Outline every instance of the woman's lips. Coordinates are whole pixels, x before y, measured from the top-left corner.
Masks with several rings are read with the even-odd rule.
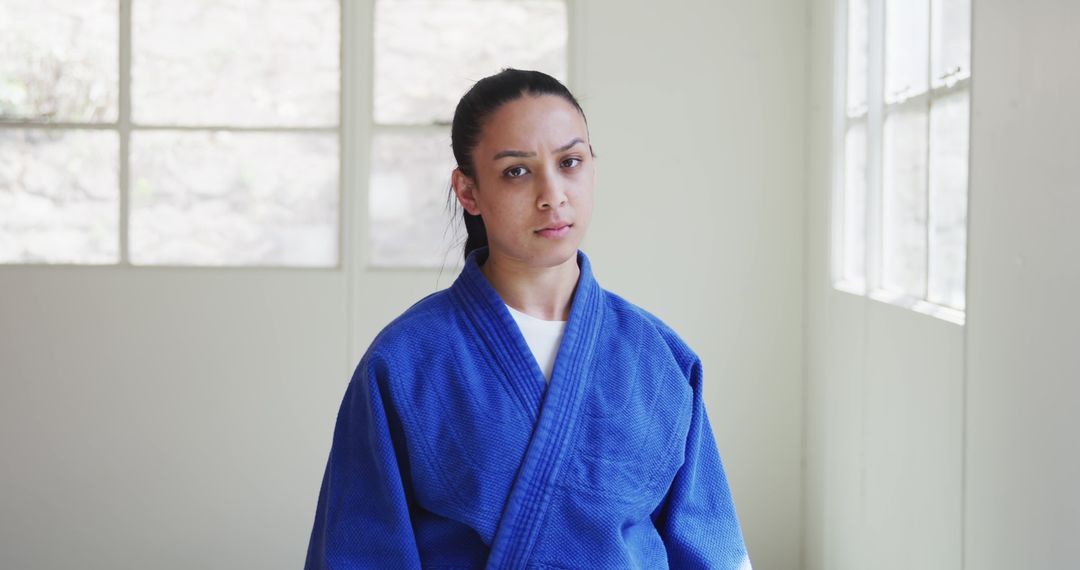
[[[567,234],[572,226],[571,224],[561,226],[552,228],[546,228],[536,231],[536,233],[543,237],[554,239],[561,238]]]

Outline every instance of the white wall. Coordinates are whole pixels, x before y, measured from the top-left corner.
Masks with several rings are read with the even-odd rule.
[[[575,38],[580,55],[578,93],[586,110],[598,160],[596,211],[585,249],[593,259],[600,283],[661,316],[702,356],[709,412],[756,570],[798,568],[800,527],[802,207],[803,106],[805,71],[806,11],[801,1],[709,2],[581,1],[583,27]]]
[[[452,271],[364,271],[365,230],[351,221],[365,218],[369,79],[362,74],[347,77],[347,116],[359,135],[345,140],[347,177],[359,181],[345,193],[347,243],[342,270],[293,270],[0,267],[0,568],[296,568],[302,565],[335,415],[354,362],[380,327],[415,300],[452,280]],[[587,111],[599,161],[597,209],[586,245],[602,284],[655,312],[675,327],[704,358],[709,409],[757,570],[797,568],[800,527],[801,239],[805,9],[798,0],[672,3],[583,0],[575,2],[573,85]],[[370,36],[347,37],[347,49],[368,61]],[[346,14],[363,19],[371,1],[348,3]]]
[[[1077,355],[1080,277],[1080,227],[1074,222],[1080,211],[1080,122],[1074,105],[1080,98],[1080,71],[1075,62],[1080,46],[1076,31],[1080,6],[1067,2],[974,1],[972,109],[967,325],[960,327],[832,290],[827,281],[831,135],[833,0],[815,0],[811,8],[809,105],[807,139],[807,348],[805,568],[834,570],[878,568],[1071,568],[1080,563],[1080,494],[1075,487],[1080,471],[1076,434],[1080,432],[1076,405],[1080,400],[1080,359]]]
[[[909,568],[955,570],[961,563],[962,489],[963,327],[831,288],[829,269],[829,217],[832,182],[833,102],[834,0],[816,0],[811,4],[810,61],[807,125],[806,294],[806,455],[805,568],[827,570],[862,569],[888,570]]]
[[[339,398],[345,358],[344,280],[338,271],[208,270],[2,267],[0,275],[0,568],[296,568],[302,559],[297,550],[313,518],[312,488],[318,485],[326,453],[327,403]]]
[[[1080,299],[1080,108],[1080,3],[1048,0],[1019,3],[1002,0],[976,0],[974,24],[972,161],[969,270],[970,279],[967,348],[967,388],[966,567],[970,569],[1045,568],[1080,568]]]

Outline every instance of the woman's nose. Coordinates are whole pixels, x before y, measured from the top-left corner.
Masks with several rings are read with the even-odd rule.
[[[537,204],[540,209],[546,209],[554,207],[560,207],[566,204],[567,198],[560,181],[555,177],[549,176],[545,176],[539,182],[541,186]]]

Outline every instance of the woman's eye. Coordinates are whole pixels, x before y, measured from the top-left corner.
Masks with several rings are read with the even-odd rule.
[[[562,165],[567,168],[572,168],[576,166],[581,163],[581,158],[571,157],[562,161]]]
[[[504,174],[509,177],[513,178],[523,176],[527,172],[524,167],[518,166],[506,170]]]

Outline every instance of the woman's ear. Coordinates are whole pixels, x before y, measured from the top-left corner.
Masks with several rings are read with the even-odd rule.
[[[461,168],[455,168],[452,174],[452,186],[456,196],[463,209],[471,215],[478,215],[480,213],[475,194],[476,187],[474,182],[459,169]]]

